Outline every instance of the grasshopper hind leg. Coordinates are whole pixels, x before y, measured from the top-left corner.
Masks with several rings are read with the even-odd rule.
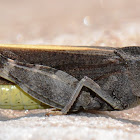
[[[94,92],[101,98],[106,102],[111,105],[114,109],[122,109],[122,105],[121,105],[119,100],[115,99],[108,94],[103,90],[101,88],[98,84],[91,79],[85,76],[84,78],[80,80],[71,97],[66,106],[61,110],[63,114],[67,114],[67,113],[70,109],[76,100],[80,93],[80,92],[84,86],[90,89]]]

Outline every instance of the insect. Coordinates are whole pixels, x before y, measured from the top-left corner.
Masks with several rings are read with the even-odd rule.
[[[63,114],[67,114],[68,112],[77,111],[81,109],[90,110],[122,110],[130,108],[140,104],[140,94],[139,90],[140,86],[140,76],[139,72],[140,66],[140,47],[126,47],[118,49],[114,48],[106,47],[65,47],[57,48],[57,46],[42,46],[42,49],[29,49],[30,47],[25,49],[25,46],[21,46],[20,51],[13,47],[9,47],[5,45],[2,45],[0,59],[0,76],[9,81],[16,84],[23,90],[30,95],[40,101],[46,104],[61,110]]]

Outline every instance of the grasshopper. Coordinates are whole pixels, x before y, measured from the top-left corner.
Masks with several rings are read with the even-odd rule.
[[[23,90],[30,95],[43,103],[55,108],[61,110],[62,114],[66,114],[70,112],[78,111],[82,109],[87,110],[122,110],[131,108],[136,106],[140,104],[140,76],[139,72],[140,66],[140,47],[126,47],[122,48],[100,47],[67,47],[57,48],[57,46],[52,46],[50,47],[44,46],[42,50],[38,49],[35,50],[29,49],[33,46],[30,46],[28,51],[26,51],[25,47],[19,51],[3,45],[0,51],[0,76],[9,81],[16,84]]]

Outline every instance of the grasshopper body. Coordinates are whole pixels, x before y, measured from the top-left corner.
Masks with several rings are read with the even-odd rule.
[[[56,108],[61,109],[65,114],[69,111],[77,111],[82,108],[86,110],[121,110],[130,108],[135,106],[139,104],[140,102],[139,82],[140,78],[139,74],[140,66],[139,64],[140,60],[140,47],[127,47],[118,49],[114,48],[104,47],[63,47],[58,49],[57,46],[52,46],[48,48],[44,46],[44,49],[25,49],[25,47],[19,49],[15,49],[14,47],[3,46],[0,50],[1,54],[0,59],[0,76],[16,84],[26,92],[35,98],[39,100],[44,103]],[[1,82],[8,82],[3,80],[1,78]]]

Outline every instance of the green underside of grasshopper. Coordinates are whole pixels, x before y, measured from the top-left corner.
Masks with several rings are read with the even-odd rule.
[[[25,109],[29,110],[34,109],[43,109],[48,108],[50,107],[46,105],[35,99],[29,95],[21,89],[16,85],[0,85],[0,108],[5,109],[21,110]]]

